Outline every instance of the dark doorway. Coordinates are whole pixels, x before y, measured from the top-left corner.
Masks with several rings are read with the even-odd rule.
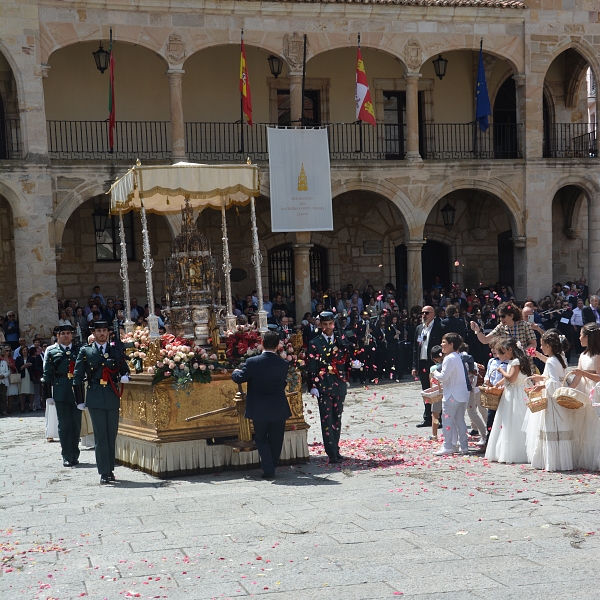
[[[512,240],[512,230],[508,230],[498,235],[498,258],[499,280],[502,284],[510,286],[514,289],[514,244]]]
[[[286,244],[273,248],[268,252],[269,274],[269,287],[270,297],[273,298],[277,290],[282,290],[285,298],[287,299],[294,294],[295,277],[293,248],[290,244]],[[311,289],[317,289],[320,285],[322,290],[327,290],[327,252],[326,248],[319,246],[313,246],[310,250],[309,257],[310,269]]]
[[[518,158],[517,118],[516,101],[516,86],[512,75],[501,86],[495,99],[493,111],[494,149],[495,158]]]
[[[384,111],[385,153],[386,160],[401,160],[405,158],[406,122],[406,93],[402,91],[383,91]],[[424,109],[424,92],[418,92],[418,117],[419,129],[421,132],[422,128]],[[419,150],[421,155],[424,156],[424,143],[423,136],[419,135]]]
[[[543,156],[544,158],[552,156],[552,137],[551,133],[552,129],[552,122],[550,106],[545,92],[543,95]]]
[[[422,277],[424,290],[428,291],[434,283],[436,277],[439,277],[441,283],[447,290],[451,282],[450,259],[450,246],[441,242],[431,241],[427,241],[422,248]],[[404,295],[406,294],[408,280],[407,267],[407,252],[405,244],[402,244],[395,247],[396,277],[396,289],[401,290]]]

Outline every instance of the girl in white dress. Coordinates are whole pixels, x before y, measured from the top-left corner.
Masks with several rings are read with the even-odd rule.
[[[489,437],[485,455],[488,460],[505,463],[527,463],[526,442],[526,436],[522,429],[527,409],[526,404],[527,398],[524,391],[524,383],[527,376],[531,375],[531,366],[529,360],[514,338],[498,339],[496,350],[498,357],[501,361],[508,361],[508,367],[506,371],[500,367],[498,371],[504,378],[496,385],[504,385],[504,389]]]
[[[552,397],[556,389],[560,387],[565,376],[567,364],[563,353],[568,351],[569,344],[564,335],[557,329],[550,329],[544,333],[541,339],[541,348],[544,355],[537,355],[545,364],[543,375],[531,377],[537,384],[533,389],[539,391],[545,389],[548,403],[546,409],[533,413],[527,412],[525,428],[527,440],[527,457],[533,468],[549,471],[565,471],[574,469],[573,456],[574,426],[573,411],[562,407],[556,403]]]
[[[600,421],[592,405],[592,401],[599,402],[597,385],[600,381],[600,327],[595,323],[588,323],[582,329],[580,333],[581,344],[585,349],[579,358],[578,367],[571,372],[576,376],[569,385],[584,392],[590,401],[581,408],[569,411],[573,414],[574,424],[574,462],[575,468],[591,471],[600,470]]]

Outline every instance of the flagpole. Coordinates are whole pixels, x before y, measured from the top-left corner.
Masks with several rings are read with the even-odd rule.
[[[243,95],[243,91],[240,91],[240,149],[239,153],[244,154],[244,113],[243,106],[244,102]],[[241,29],[241,49],[243,49],[243,38],[244,31],[245,30]]]
[[[305,90],[306,68],[306,63],[307,41],[307,35],[304,34],[303,62],[302,81],[302,93],[301,106],[300,127],[304,126],[304,98]]]
[[[112,45],[113,41],[112,34],[112,27],[110,27],[109,48],[109,105],[110,109],[109,114],[108,130],[109,143],[109,153],[112,154],[114,146],[114,133],[111,135],[112,123],[111,116],[114,109],[113,103],[114,89],[114,71],[111,64],[112,60]],[[111,139],[113,144],[110,144]]]
[[[354,152],[357,153],[362,153],[363,149],[363,134],[362,123],[360,119],[356,122],[358,123],[359,135],[359,148]],[[357,35],[358,43],[358,48],[360,52],[361,44],[361,35],[359,31]]]

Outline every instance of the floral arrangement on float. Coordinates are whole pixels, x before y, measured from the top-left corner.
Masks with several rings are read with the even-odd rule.
[[[138,373],[144,372],[144,360],[148,356],[150,341],[149,329],[147,327],[134,330],[132,333],[123,334],[121,341],[127,350],[127,354],[129,358],[130,369]]]

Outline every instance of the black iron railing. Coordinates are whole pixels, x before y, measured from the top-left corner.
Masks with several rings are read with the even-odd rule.
[[[113,153],[110,152],[107,121],[47,121],[48,148],[50,159],[77,160],[95,160],[114,159],[133,160],[137,159],[158,160],[171,158],[171,122],[149,121],[118,121],[115,128]]]
[[[593,158],[598,156],[597,144],[596,127],[595,123],[556,123],[556,124],[544,124],[544,141],[543,156],[547,158]]]
[[[472,123],[454,124],[445,123],[421,124],[421,146],[422,158],[434,160],[469,159],[514,159],[522,157],[521,144],[521,124],[491,124],[485,132],[481,131],[477,122]]]
[[[0,119],[0,160],[11,160],[23,158],[22,151],[20,133],[20,123],[18,119]]]
[[[268,160],[267,124],[256,124],[252,127],[239,123],[215,123],[191,122],[186,124],[186,152],[189,159],[202,161],[223,160],[238,160],[249,156],[253,160]],[[327,125],[329,137],[330,159],[335,160],[382,160],[391,159],[398,160],[405,157],[405,136],[403,128],[397,125],[380,124],[376,127],[360,123],[337,123]]]
[[[186,154],[190,160],[207,161],[238,161],[249,157],[253,160],[268,160],[267,127],[263,124],[256,124],[252,126],[238,122],[234,123],[188,122],[185,126],[185,140]]]

